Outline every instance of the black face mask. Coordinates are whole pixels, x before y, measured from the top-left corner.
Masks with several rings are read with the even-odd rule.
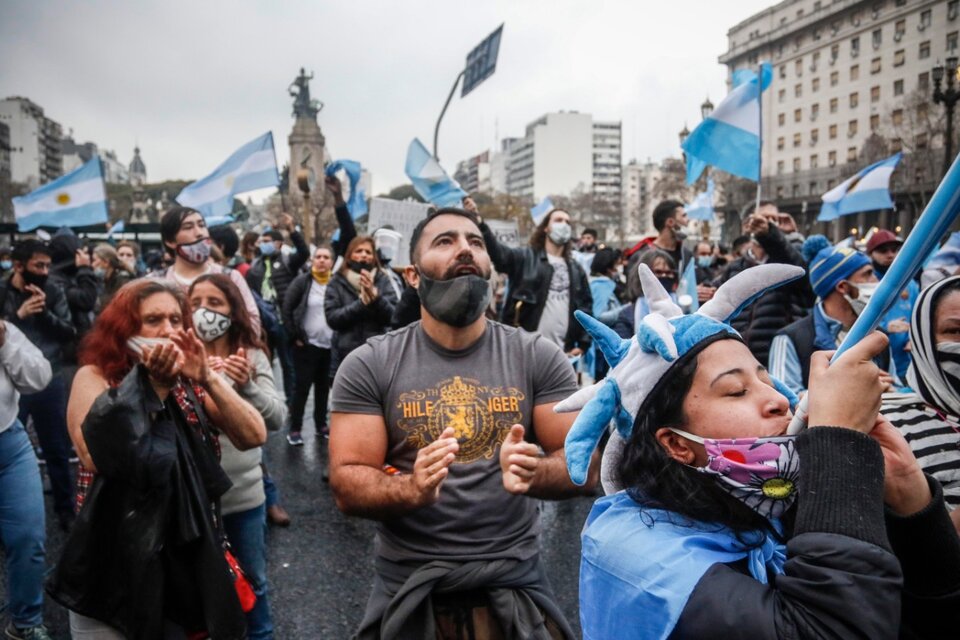
[[[673,293],[676,283],[676,278],[672,277],[658,277],[657,279],[664,288],[668,293]]]
[[[879,265],[876,261],[872,261],[872,265],[874,269],[881,277],[885,274],[889,267],[884,267]]]
[[[445,324],[460,328],[470,325],[480,317],[488,306],[492,297],[492,289],[487,279],[477,275],[469,274],[446,280],[434,280],[421,273],[418,291],[421,302],[430,315]]]
[[[374,268],[372,264],[369,264],[350,260],[346,262],[349,269],[357,273],[360,273],[364,270],[371,270]]]
[[[22,278],[27,285],[35,285],[42,290],[45,286],[48,276],[36,274],[28,270],[24,269],[21,273]]]

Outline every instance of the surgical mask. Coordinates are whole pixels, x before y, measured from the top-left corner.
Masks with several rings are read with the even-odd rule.
[[[470,325],[480,317],[489,305],[492,295],[492,289],[487,279],[477,275],[471,274],[460,276],[446,280],[435,280],[426,276],[421,273],[418,291],[421,302],[430,315],[447,325],[460,328]]]
[[[105,278],[106,270],[102,267],[98,267],[94,269],[94,273],[97,278],[101,279]]]
[[[133,336],[127,340],[126,345],[129,350],[135,355],[142,357],[144,348],[148,347],[152,348],[161,345],[170,344],[172,341],[168,338],[159,337],[155,338],[151,337]]]
[[[48,278],[47,274],[36,274],[28,270],[24,269],[21,274],[24,281],[27,285],[33,285],[43,290]]]
[[[703,467],[695,467],[698,471],[713,476],[720,488],[763,517],[769,519],[778,518],[795,502],[799,477],[800,459],[795,446],[795,436],[756,438],[718,439],[702,438],[676,428],[670,428],[673,432],[687,439],[704,445],[707,456],[707,464]]]
[[[276,248],[272,240],[259,243],[258,245],[261,255],[266,256],[270,256],[274,254],[276,250]]]
[[[712,266],[713,262],[713,256],[697,256],[697,264],[702,268],[708,268]]]
[[[3,270],[8,270],[12,268],[12,261],[10,260],[3,260],[1,261],[0,262],[0,268],[5,269]]]
[[[211,245],[209,239],[205,238],[192,243],[186,244],[181,244],[177,245],[177,254],[185,260],[194,264],[204,264],[209,258],[211,250]]]
[[[550,225],[549,238],[554,244],[561,245],[565,245],[570,239],[572,235],[572,230],[569,224],[565,222],[555,222]]]
[[[230,317],[226,315],[204,307],[199,307],[194,312],[192,317],[195,333],[206,343],[212,342],[227,333],[231,326],[232,322]]]
[[[846,294],[843,295],[852,308],[855,315],[859,316],[863,311],[872,297],[876,290],[878,283],[861,283],[854,285],[848,282],[852,286],[859,292],[857,298],[853,298]]]

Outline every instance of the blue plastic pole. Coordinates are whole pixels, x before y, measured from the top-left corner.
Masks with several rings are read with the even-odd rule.
[[[872,332],[903,289],[921,266],[925,259],[960,213],[960,157],[958,157],[947,172],[916,224],[865,308],[859,316],[830,361],[835,361],[848,349]],[[796,434],[805,426],[808,404],[806,395],[800,404],[788,429],[789,434]]]

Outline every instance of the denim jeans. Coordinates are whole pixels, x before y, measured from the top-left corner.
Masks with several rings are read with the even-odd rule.
[[[26,425],[28,415],[32,417],[34,426],[47,468],[47,473],[50,479],[56,514],[73,513],[75,506],[75,485],[71,475],[69,460],[71,455],[71,446],[66,423],[67,390],[65,380],[60,373],[54,375],[49,384],[45,389],[37,393],[21,396],[19,407],[19,420]]]
[[[8,608],[13,625],[22,628],[43,624],[43,586],[45,567],[45,519],[43,489],[36,457],[31,443],[22,424],[16,419],[11,426],[0,434],[0,540],[5,552],[8,583]]]
[[[256,508],[223,516],[223,524],[234,554],[252,586],[257,599],[254,608],[246,614],[249,640],[265,640],[273,638],[273,626],[268,599],[265,540],[266,526],[266,506],[262,504]]]

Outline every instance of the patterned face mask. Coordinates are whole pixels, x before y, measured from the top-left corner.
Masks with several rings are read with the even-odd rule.
[[[177,254],[189,262],[196,264],[204,264],[208,259],[211,252],[211,245],[209,239],[205,238],[189,244],[181,244],[177,245]]]
[[[193,322],[194,328],[197,334],[203,341],[208,343],[214,341],[225,334],[229,329],[232,323],[231,318],[228,316],[207,308],[199,307],[193,313]]]
[[[795,446],[795,436],[768,437],[764,438],[706,439],[672,427],[674,433],[704,446],[707,456],[707,464],[703,467],[696,467],[698,471],[714,476],[719,486],[732,496],[766,519],[779,518],[796,500],[800,461]]]

